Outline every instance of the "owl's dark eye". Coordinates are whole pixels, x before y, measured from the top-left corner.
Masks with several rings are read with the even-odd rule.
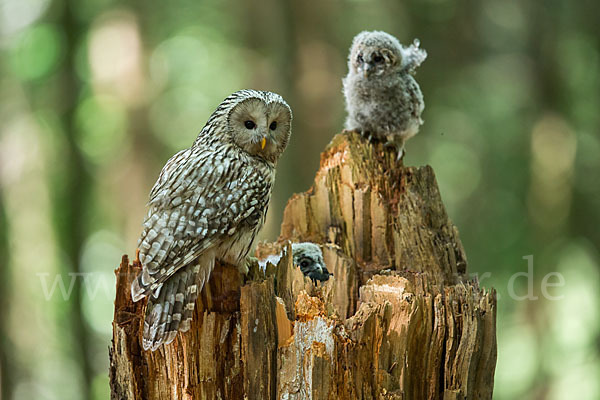
[[[301,267],[304,268],[308,267],[309,266],[309,262],[307,260],[303,260],[300,264]]]
[[[363,57],[360,53],[357,58],[357,60],[359,63],[363,63],[364,61]]]
[[[377,55],[373,57],[373,61],[378,63],[382,61],[383,61],[383,57],[379,55]]]
[[[274,121],[270,124],[269,129],[271,130],[275,130],[277,127],[277,123],[278,122]]]
[[[253,129],[257,126],[256,125],[253,121],[249,120],[248,120],[244,122],[245,127],[248,129]]]

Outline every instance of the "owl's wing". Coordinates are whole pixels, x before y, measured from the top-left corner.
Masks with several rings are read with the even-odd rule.
[[[258,209],[267,206],[271,181],[266,186],[264,180],[259,179],[251,166],[245,163],[235,161],[210,149],[193,148],[178,153],[167,162],[150,194],[149,211],[139,243],[140,257],[143,267],[142,272],[132,287],[132,295],[135,302],[159,287],[182,267],[191,263],[199,256],[228,237],[236,234],[243,224],[253,219],[253,214]]]
[[[414,74],[417,68],[424,62],[427,57],[427,52],[419,47],[419,43],[417,39],[410,46],[406,47],[402,47],[401,51],[402,55],[402,68],[401,70],[409,73]]]
[[[159,177],[150,192],[148,205],[160,201],[159,196],[161,194],[165,194],[164,189],[170,186],[174,186],[176,184],[175,180],[176,176],[175,171],[186,163],[192,155],[191,149],[184,149],[177,153],[169,159],[161,171]],[[167,183],[171,180],[170,185]]]

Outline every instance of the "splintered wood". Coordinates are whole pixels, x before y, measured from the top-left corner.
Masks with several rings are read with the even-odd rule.
[[[491,399],[496,358],[496,292],[484,290],[466,276],[466,257],[455,227],[447,217],[431,167],[404,168],[379,145],[366,144],[357,134],[338,134],[322,155],[321,167],[310,190],[292,197],[285,210],[279,242],[259,245],[256,256],[273,262],[252,268],[244,280],[233,266],[219,265],[199,298],[191,330],[155,352],[143,352],[140,342],[145,301],[132,304],[129,287],[140,263],[130,264],[125,256],[118,270],[110,375],[113,399],[379,399]],[[311,241],[321,245],[326,266],[333,276],[316,286],[292,262],[290,241]]]

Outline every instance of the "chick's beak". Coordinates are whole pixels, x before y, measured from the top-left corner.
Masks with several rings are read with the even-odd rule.
[[[264,149],[266,145],[266,137],[263,137],[260,142],[261,149],[264,150]]]
[[[366,63],[363,68],[364,77],[367,78],[369,77],[373,69],[373,67],[371,64],[367,63]]]

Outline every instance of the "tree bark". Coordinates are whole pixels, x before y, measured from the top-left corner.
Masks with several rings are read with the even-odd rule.
[[[139,343],[145,302],[131,303],[130,284],[140,267],[139,262],[130,263],[125,255],[118,270],[110,376],[113,399],[491,399],[496,358],[496,292],[484,290],[466,276],[466,258],[457,231],[446,215],[431,167],[404,167],[380,144],[368,144],[356,133],[337,134],[321,157],[321,165],[312,188],[289,199],[278,242],[258,245],[257,257],[282,254],[276,265],[256,266],[243,278],[234,267],[219,264],[199,299],[191,330],[154,352],[142,351]],[[290,241],[311,241],[322,245],[325,262],[333,277],[316,286],[292,264]]]

